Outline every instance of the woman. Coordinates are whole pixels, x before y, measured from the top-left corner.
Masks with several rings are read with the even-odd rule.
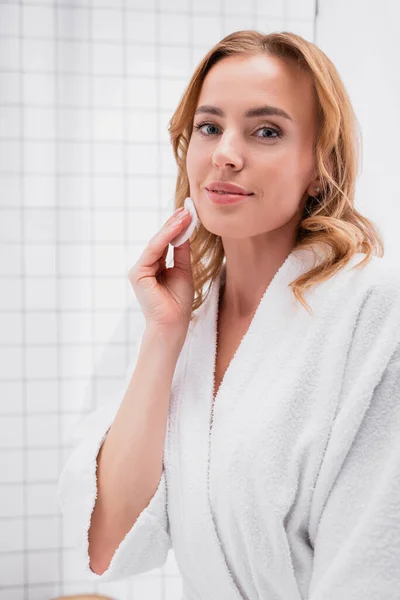
[[[353,205],[357,170],[356,122],[347,93],[333,64],[319,48],[296,34],[241,31],[228,35],[209,52],[197,68],[170,124],[170,135],[179,171],[175,195],[177,209],[191,195],[201,222],[189,241],[174,249],[174,268],[164,268],[169,242],[190,223],[190,215],[172,219],[154,236],[129,275],[146,319],[146,331],[125,396],[92,413],[81,428],[82,441],[65,467],[59,483],[59,500],[74,532],[88,578],[97,581],[119,579],[162,566],[172,546],[182,575],[185,600],[243,599],[316,600],[400,598],[400,281],[381,259],[383,247],[378,231]],[[223,196],[222,187],[240,186],[241,196]],[[206,297],[202,287],[210,282]]]

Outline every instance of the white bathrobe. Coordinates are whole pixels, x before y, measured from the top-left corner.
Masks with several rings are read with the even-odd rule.
[[[374,256],[367,266],[351,270],[366,255],[358,253],[342,271],[305,293],[313,312],[312,316],[296,301],[288,284],[313,266],[316,255],[309,251],[292,250],[270,283],[219,387],[214,406],[212,402],[217,334],[216,329],[220,276],[214,281],[204,304],[196,311],[197,321],[191,324],[174,373],[164,452],[163,472],[155,494],[115,552],[108,570],[100,576],[89,569],[87,533],[96,496],[96,457],[115,416],[134,368],[132,363],[120,395],[86,417],[75,432],[79,442],[64,467],[59,481],[58,496],[63,515],[76,538],[76,549],[89,580],[100,582],[125,578],[163,565],[172,546],[183,581],[183,600],[398,600],[400,596],[400,277],[385,260]]]

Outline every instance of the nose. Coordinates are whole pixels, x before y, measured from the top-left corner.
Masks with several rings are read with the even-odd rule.
[[[234,144],[230,141],[228,137],[221,136],[221,138],[214,151],[212,157],[212,161],[215,167],[222,168],[228,166],[238,169],[242,168],[243,163],[243,159],[240,153],[235,148]]]

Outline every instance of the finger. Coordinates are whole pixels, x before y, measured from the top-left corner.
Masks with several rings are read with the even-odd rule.
[[[156,277],[157,276],[163,271],[166,269],[166,259],[168,252],[168,250],[169,246],[167,245],[159,261],[158,262],[158,268],[156,273]]]
[[[191,261],[191,256],[190,239],[189,239],[179,246],[174,247],[174,267],[184,270],[191,272],[192,268]]]
[[[166,222],[162,228],[157,233],[149,242],[142,254],[139,261],[141,266],[151,266],[158,262],[168,248],[170,242],[179,232],[182,228],[184,221],[179,221],[179,213],[183,212],[182,209],[178,209]]]

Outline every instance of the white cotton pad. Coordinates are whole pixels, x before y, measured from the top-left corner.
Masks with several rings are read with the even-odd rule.
[[[185,241],[189,239],[197,225],[199,220],[195,206],[192,199],[189,197],[187,197],[184,202],[184,206],[189,210],[191,216],[191,220],[188,226],[183,229],[170,243],[176,247],[182,245]]]

